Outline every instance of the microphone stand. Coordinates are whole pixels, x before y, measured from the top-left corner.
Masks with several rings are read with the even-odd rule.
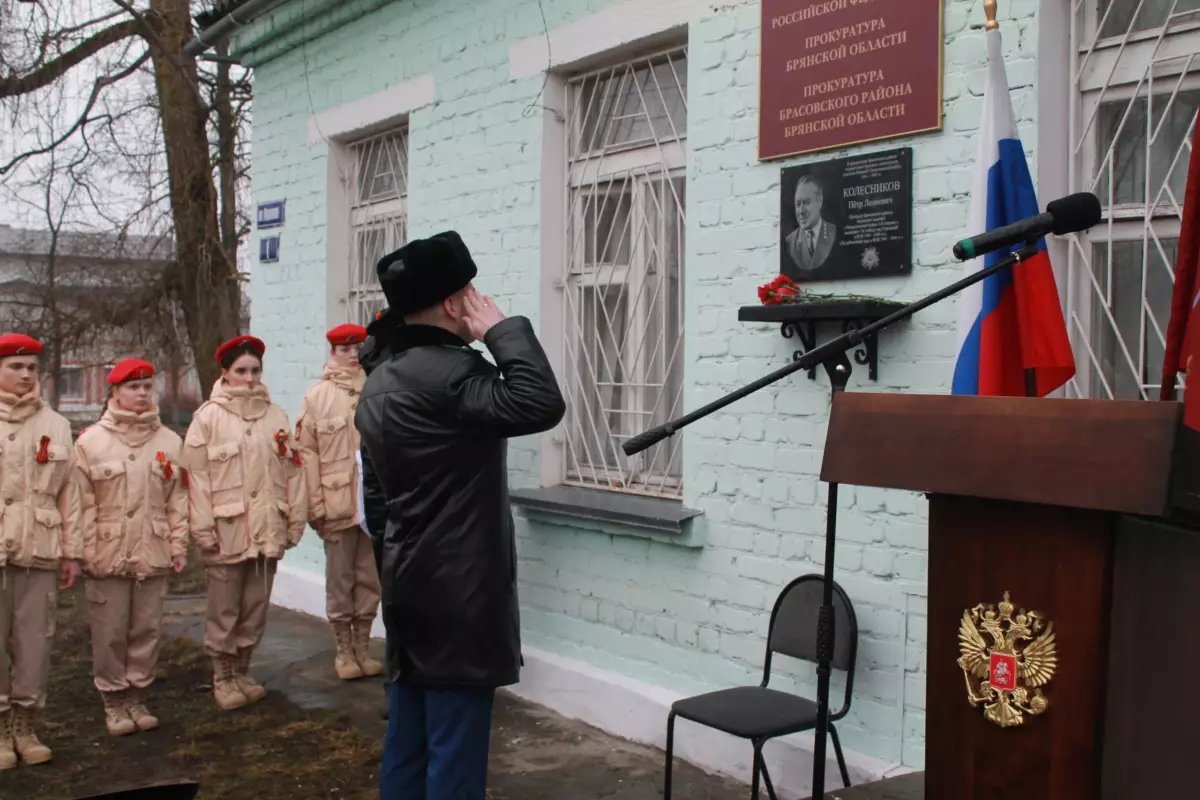
[[[850,331],[809,351],[788,365],[675,420],[644,432],[625,442],[622,447],[626,455],[634,455],[671,436],[684,427],[797,371],[823,366],[829,376],[833,395],[844,390],[852,371],[846,352],[862,343],[865,338],[998,273],[1036,256],[1039,252],[1036,241],[1031,241],[1007,257],[860,329]],[[818,659],[817,674],[817,719],[814,734],[814,757],[811,800],[823,800],[829,723],[829,687],[835,639],[835,619],[833,605],[833,580],[836,540],[838,483],[830,483],[828,487],[826,541],[823,571],[823,597],[818,619],[817,646]],[[766,782],[771,798],[776,797],[767,775]]]

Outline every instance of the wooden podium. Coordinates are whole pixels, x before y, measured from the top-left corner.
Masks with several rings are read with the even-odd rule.
[[[1200,661],[1200,623],[1195,613],[1200,582],[1200,538],[1195,527],[1177,519],[1200,495],[1179,481],[1200,469],[1194,459],[1180,457],[1180,406],[1174,403],[837,393],[834,399],[821,477],[826,482],[923,491],[929,495],[929,556],[925,798],[931,800],[1084,800],[1195,796],[1191,741],[1200,703],[1190,672]],[[965,612],[981,604],[999,604],[1007,591],[1017,609],[1037,610],[1054,625],[1057,665],[1051,681],[1043,687],[1045,711],[1009,728],[985,719],[983,706],[971,706],[960,656],[959,630]]]

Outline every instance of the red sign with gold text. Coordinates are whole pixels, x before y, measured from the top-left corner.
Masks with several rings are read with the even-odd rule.
[[[765,160],[938,129],[942,126],[942,0],[762,0],[759,159]]]

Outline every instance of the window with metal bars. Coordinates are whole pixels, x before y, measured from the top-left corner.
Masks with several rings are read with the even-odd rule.
[[[1075,396],[1127,399],[1157,398],[1172,293],[1176,253],[1193,128],[1200,99],[1200,0],[1076,0],[1071,31],[1074,95],[1070,112],[1071,190],[1096,192],[1105,208],[1105,221],[1088,232],[1070,238],[1068,322],[1078,370],[1068,392]]]
[[[350,246],[349,306],[350,320],[366,326],[386,304],[376,273],[376,265],[383,256],[404,245],[407,240],[407,169],[408,163],[407,128],[400,128],[357,141],[349,146],[352,156],[352,170],[349,176]]]
[[[687,106],[687,51],[685,46],[572,77],[567,83],[567,165],[566,254],[563,270],[566,369],[563,381],[567,399],[564,483],[677,498],[682,493],[682,443],[676,436],[633,458],[619,449],[625,438],[677,416],[683,400],[683,280]]]

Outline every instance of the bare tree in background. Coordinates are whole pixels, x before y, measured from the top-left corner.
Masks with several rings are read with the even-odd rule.
[[[69,360],[73,369],[100,367],[118,357],[136,353],[156,353],[163,362],[162,369],[177,375],[181,356],[174,321],[179,308],[166,290],[165,280],[173,265],[170,239],[132,235],[125,229],[105,225],[98,231],[70,230],[70,224],[78,220],[97,198],[103,197],[112,171],[101,168],[95,153],[86,147],[55,147],[21,171],[21,181],[11,181],[3,187],[10,202],[23,204],[29,209],[30,229],[0,228],[0,316],[10,325],[47,343],[43,366],[51,405],[59,410],[63,399],[65,364]],[[35,122],[45,136],[54,138],[56,118],[38,106],[25,108],[26,120]],[[61,103],[61,89],[50,93]]]
[[[242,131],[249,114],[249,83],[246,71],[221,62],[215,67],[184,55],[183,47],[194,35],[189,0],[82,0],[73,4],[46,0],[0,0],[0,99],[18,136],[16,149],[0,156],[0,182],[64,147],[118,171],[125,185],[138,187],[142,195],[115,208],[106,195],[112,186],[90,186],[85,190],[95,213],[117,230],[164,231],[175,241],[175,262],[162,283],[166,293],[179,307],[189,349],[205,395],[220,373],[211,356],[218,344],[239,331],[243,311],[236,251],[250,229],[238,201],[247,173]],[[30,105],[58,113],[53,137],[28,126]],[[55,92],[67,86],[74,102],[55,104]]]

